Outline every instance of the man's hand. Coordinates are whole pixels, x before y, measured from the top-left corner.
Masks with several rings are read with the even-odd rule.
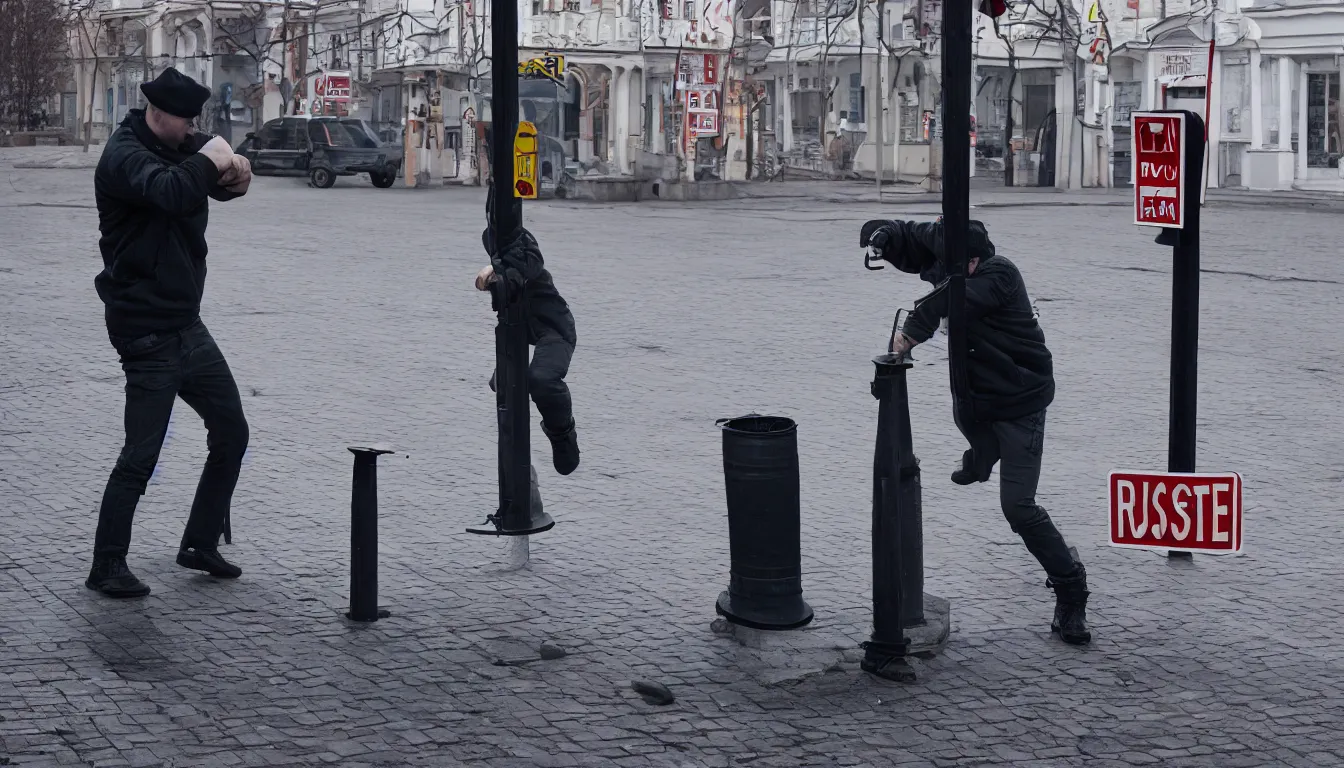
[[[475,286],[478,291],[487,291],[490,283],[495,281],[494,269],[492,265],[487,265],[477,275],[475,281]]]
[[[222,173],[218,182],[220,186],[231,192],[242,195],[247,192],[252,176],[250,163],[245,156],[234,154],[231,158],[230,167]]]
[[[201,148],[200,153],[205,155],[213,161],[219,173],[223,174],[232,167],[232,158],[234,154],[230,145],[225,139],[217,136],[209,141]]]
[[[891,344],[892,354],[898,355],[903,355],[908,351],[914,347],[917,343],[901,332],[897,330],[893,335]]]

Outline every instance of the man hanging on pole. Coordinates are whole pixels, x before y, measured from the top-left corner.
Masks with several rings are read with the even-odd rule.
[[[544,260],[535,237],[525,228],[520,227],[514,241],[498,249],[492,231],[488,226],[482,233],[483,245],[492,262],[476,275],[475,286],[479,291],[488,291],[491,284],[503,280],[509,297],[524,295],[528,309],[528,340],[534,351],[528,371],[528,391],[542,418],[542,430],[552,444],[554,467],[562,476],[572,473],[581,462],[569,388],[564,380],[577,342],[575,321],[567,303],[557,290],[551,275],[544,267]],[[493,221],[493,186],[487,204],[487,221]],[[495,390],[497,372],[490,378],[490,389]],[[496,263],[503,269],[497,272]]]
[[[1042,463],[1046,410],[1055,395],[1052,360],[1021,275],[1013,262],[997,254],[982,222],[970,221],[967,241],[966,320],[968,398],[953,410],[956,424],[971,445],[951,479],[961,486],[989,480],[994,464],[1000,464],[1000,495],[1003,514],[1046,572],[1057,601],[1052,630],[1071,645],[1090,642],[1085,613],[1087,597],[1086,572],[1035,497]],[[936,222],[874,221],[864,225],[860,243],[875,249],[898,270],[913,274],[947,271],[942,219]],[[919,301],[892,341],[892,351],[898,355],[930,339],[949,310],[948,279]]]

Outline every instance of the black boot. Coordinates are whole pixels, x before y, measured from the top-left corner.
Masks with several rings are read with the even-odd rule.
[[[1091,634],[1086,625],[1086,605],[1089,594],[1086,582],[1086,572],[1079,563],[1077,576],[1064,579],[1048,578],[1047,585],[1056,592],[1056,606],[1051,628],[1053,633],[1058,634],[1067,644],[1082,645],[1090,642]]]
[[[113,598],[126,598],[143,597],[150,594],[150,587],[142,582],[129,570],[124,557],[112,557],[108,558],[95,558],[89,575],[86,581],[86,587]]]
[[[974,462],[974,450],[966,450],[963,455],[961,468],[953,472],[951,476],[952,482],[959,485],[970,485],[974,483],[988,481],[992,472],[992,468],[977,472]]]
[[[241,575],[241,569],[227,562],[220,554],[217,549],[212,549],[189,547],[184,547],[179,551],[176,561],[178,565],[190,569],[204,571],[217,578],[234,579]]]
[[[553,450],[553,461],[556,471],[562,475],[569,475],[579,466],[580,456],[575,423],[572,419],[567,429],[553,432],[543,421],[542,430],[551,442]]]

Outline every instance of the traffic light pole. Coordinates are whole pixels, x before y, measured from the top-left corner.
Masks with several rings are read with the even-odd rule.
[[[543,510],[531,467],[530,442],[530,408],[526,377],[529,365],[528,310],[525,296],[508,296],[509,288],[503,279],[504,265],[492,253],[492,263],[499,278],[490,285],[493,303],[499,317],[496,329],[496,391],[499,437],[499,509],[487,518],[487,527],[468,529],[468,533],[522,537],[550,529],[555,524]],[[496,253],[517,239],[522,225],[522,206],[514,191],[514,145],[518,124],[518,8],[514,0],[492,0],[491,183],[488,216]]]

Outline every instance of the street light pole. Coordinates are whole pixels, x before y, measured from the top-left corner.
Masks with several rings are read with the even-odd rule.
[[[942,201],[945,256],[950,276],[948,326],[949,367],[955,408],[959,410],[967,406],[969,394],[966,368],[967,348],[965,314],[965,288],[969,215],[971,67],[973,27],[972,0],[945,0],[943,4],[942,77],[943,81],[942,118]]]
[[[518,12],[516,0],[492,0],[491,113],[491,181],[487,214],[495,252],[490,256],[498,278],[490,287],[499,322],[496,328],[496,392],[499,438],[499,509],[486,521],[494,526],[468,529],[470,533],[522,537],[550,529],[555,523],[544,513],[531,466],[529,425],[531,416],[527,383],[529,359],[528,308],[525,295],[510,297],[498,253],[516,240],[522,226],[522,206],[514,191],[514,147],[518,124]]]

